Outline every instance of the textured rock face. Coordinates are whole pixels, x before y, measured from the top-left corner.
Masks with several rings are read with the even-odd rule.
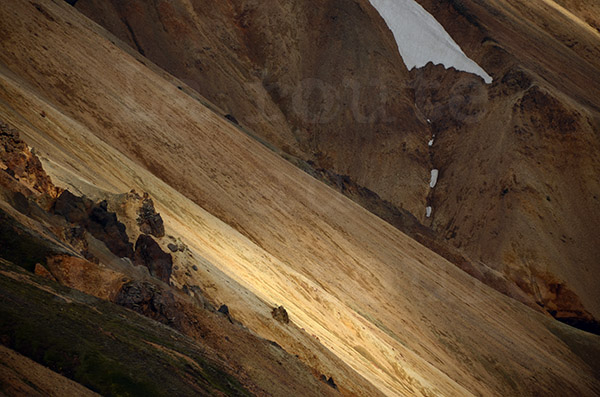
[[[588,324],[585,329],[597,328],[597,321],[589,321],[600,316],[600,297],[598,283],[600,248],[596,242],[600,217],[600,184],[597,171],[600,167],[599,120],[600,80],[588,78],[599,73],[600,62],[590,54],[600,54],[600,41],[569,14],[538,2],[514,1],[509,5],[524,18],[513,18],[499,6],[480,7],[471,1],[442,3],[423,0],[423,5],[438,18],[471,56],[495,76],[494,84],[487,87],[460,73],[445,71],[431,65],[414,73],[415,98],[418,106],[431,120],[436,139],[432,149],[432,161],[441,171],[440,182],[430,197],[434,210],[431,225],[434,230],[477,262],[481,262],[502,274],[541,307],[556,317],[572,323],[567,313]]]
[[[89,216],[88,213],[92,210],[93,203],[91,200],[76,196],[67,190],[60,195],[55,203],[54,210],[55,214],[62,215],[69,223],[84,224],[87,222]]]
[[[135,244],[134,263],[138,266],[144,266],[148,268],[150,274],[168,283],[171,275],[173,263],[171,254],[165,253],[151,236],[141,234]]]
[[[58,198],[55,203],[53,209],[54,213],[62,216],[69,222],[83,227],[95,237],[105,243],[111,252],[121,258],[133,258],[133,246],[129,241],[125,226],[119,222],[115,213],[108,211],[106,200],[95,205],[89,198],[75,196],[66,189]]]
[[[420,216],[424,207],[429,172],[426,145],[427,125],[415,108],[406,84],[408,73],[398,53],[394,38],[378,14],[366,1],[328,0],[315,5],[313,1],[299,0],[278,4],[249,0],[236,0],[228,4],[204,0],[163,2],[157,5],[143,1],[132,2],[83,0],[75,6],[92,19],[103,25],[151,60],[180,79],[221,108],[223,114],[285,152],[313,161],[318,166],[349,177],[357,183],[374,191],[383,198]]]
[[[152,199],[146,197],[142,202],[142,204],[138,211],[138,215],[137,222],[141,232],[144,234],[149,234],[159,238],[165,235],[164,225],[160,214],[156,213]]]
[[[124,285],[118,293],[115,299],[115,303],[135,311],[143,315],[151,318],[164,324],[174,326],[178,329],[181,329],[180,324],[184,316],[177,306],[172,293],[167,291],[163,291],[152,283],[139,281],[133,281]]]
[[[586,219],[579,210],[567,203],[579,202],[582,207],[591,209],[597,206],[593,198],[599,188],[589,177],[591,168],[599,166],[600,149],[593,137],[593,128],[581,114],[550,91],[533,83],[531,74],[509,66],[500,82],[486,88],[468,76],[457,73],[452,74],[430,65],[423,70],[415,71],[416,101],[431,120],[436,137],[432,150],[432,161],[441,171],[440,180],[429,199],[434,209],[431,225],[435,232],[474,260],[499,273],[529,297],[526,301],[540,306],[558,318],[556,306],[567,312],[580,313],[583,323],[592,319],[596,303],[593,273],[597,272],[595,257],[600,254],[596,245],[591,243],[597,210]],[[444,87],[450,77],[455,81],[454,86],[468,101],[459,101],[457,93]],[[498,281],[472,274],[506,294]],[[546,294],[556,282],[564,286],[562,294]],[[586,159],[576,159],[582,151],[591,155]],[[565,179],[566,169],[571,178]]]
[[[26,196],[43,194],[52,199],[57,197],[61,190],[54,186],[50,178],[43,169],[40,161],[38,157],[32,153],[26,143],[21,139],[18,131],[7,124],[0,121],[0,170],[4,171],[0,174],[0,182],[4,185],[13,185],[11,190],[18,191]],[[20,188],[14,186],[15,182],[21,184]],[[49,200],[38,200],[41,203]]]
[[[469,272],[510,297],[555,311],[542,302],[553,301],[561,310],[600,315],[597,230],[600,192],[596,170],[600,167],[598,139],[600,79],[593,79],[600,69],[597,35],[559,8],[539,2],[516,1],[482,5],[474,1],[420,1],[469,55],[494,77],[494,85],[484,85],[479,78],[430,65],[409,75],[401,64],[392,35],[368,2],[338,0],[315,3],[297,0],[282,6],[247,0],[209,7],[202,1],[161,3],[160,7],[139,1],[127,3],[81,0],[76,7],[212,101],[241,124],[284,151],[301,157],[322,172],[348,176],[347,184],[373,192],[375,197],[353,194],[362,205],[413,235],[410,216],[401,216],[405,211],[437,232],[436,251],[447,257],[470,257]],[[594,3],[565,0],[559,1],[590,26],[595,26]],[[535,290],[545,291],[558,281],[578,296],[579,303],[552,295],[540,298]],[[431,169],[439,169],[439,181],[433,191],[427,186]],[[431,217],[426,219],[426,206],[431,207]],[[443,239],[454,247],[445,249]],[[435,135],[431,148],[426,144]]]
[[[47,265],[49,272],[59,283],[105,300],[113,300],[124,283],[124,275],[99,266],[89,261],[69,255],[55,255],[48,258]],[[40,270],[38,274],[44,276],[43,271]]]

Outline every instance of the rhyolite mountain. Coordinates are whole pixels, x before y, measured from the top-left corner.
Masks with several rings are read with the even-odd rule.
[[[424,243],[496,289],[531,306],[540,307],[564,321],[598,332],[600,309],[599,263],[600,185],[599,101],[600,93],[600,34],[593,22],[598,8],[591,2],[573,5],[542,1],[495,2],[475,1],[421,2],[470,56],[495,79],[489,85],[474,75],[431,65],[408,72],[400,57],[397,44],[386,25],[368,1],[324,1],[316,8],[312,2],[297,0],[282,5],[269,2],[238,0],[215,5],[213,1],[132,2],[80,0],[75,6],[165,70],[179,78],[257,136],[286,154],[309,163],[303,167],[325,175],[332,185],[350,184],[348,191],[364,188],[369,194],[354,193],[356,201]],[[439,169],[439,184],[429,189],[430,170]],[[435,233],[419,231],[418,222]],[[431,207],[431,218],[426,218],[426,207]]]
[[[238,1],[73,2],[8,0],[0,4],[0,138],[1,296],[0,337],[3,368],[15,375],[2,392],[20,394],[36,388],[43,395],[61,386],[73,393],[83,393],[70,379],[100,394],[415,395],[599,395],[600,337],[552,319],[551,315],[592,332],[598,319],[598,83],[598,36],[592,2],[418,1],[440,22],[465,53],[494,78],[488,85],[478,76],[432,64],[408,71],[391,30],[369,1],[276,2]],[[50,368],[53,372],[23,372],[30,359]],[[438,182],[430,189],[430,174],[438,169]],[[73,345],[60,335],[77,337]]]

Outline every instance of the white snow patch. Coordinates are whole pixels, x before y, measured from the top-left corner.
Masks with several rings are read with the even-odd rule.
[[[437,169],[433,169],[431,172],[431,174],[430,187],[433,188],[436,186],[439,174],[439,172]]]
[[[413,0],[370,0],[371,4],[375,7],[383,18],[394,35],[401,55],[408,69],[424,67],[430,61],[436,64],[442,64],[447,68],[453,67],[459,70],[480,76],[488,84],[492,82],[492,78],[475,62],[466,56],[459,46],[445,30],[441,24],[419,4]]]
[[[432,212],[432,208],[431,206],[427,206],[426,209],[426,217],[429,218],[431,217]]]

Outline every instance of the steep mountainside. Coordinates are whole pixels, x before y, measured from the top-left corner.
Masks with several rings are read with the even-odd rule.
[[[203,99],[62,1],[8,1],[0,4],[0,118],[18,129],[56,185],[78,196],[85,193],[91,202],[73,199],[77,219],[94,238],[87,239],[94,258],[46,264],[65,283],[82,282],[81,289],[96,285],[72,276],[83,260],[90,270],[135,273],[145,269],[115,255],[114,248],[98,242],[117,211],[137,252],[142,222],[123,215],[132,210],[120,200],[132,190],[149,193],[164,222],[165,237],[156,238],[162,250],[174,243],[172,273],[168,279],[176,297],[192,289],[203,291],[214,303],[228,305],[221,310],[226,319],[239,321],[255,333],[280,345],[287,360],[296,357],[313,370],[316,380],[322,374],[332,378],[343,395],[561,395],[569,392],[591,397],[600,393],[597,363],[598,337],[566,326],[491,289],[334,190],[317,181],[253,139]],[[4,210],[44,234],[50,228],[32,222],[22,199],[1,201]],[[271,310],[281,305],[288,311],[290,323],[284,321]],[[237,343],[241,326],[228,337]],[[268,359],[255,370],[267,372]],[[93,223],[84,219],[88,212],[96,217]],[[213,344],[227,346],[218,335]],[[252,361],[239,365],[250,372]],[[201,334],[195,343],[203,347],[204,342]],[[124,231],[119,225],[109,230]],[[263,384],[276,388],[277,382]]]
[[[441,170],[440,180],[432,197],[434,212],[432,227],[456,246],[487,265],[504,273],[548,311],[560,319],[597,332],[600,309],[598,225],[600,221],[600,35],[567,12],[546,1],[435,2],[423,1],[425,5],[464,46],[465,50],[496,78],[491,86],[483,86],[474,79],[430,68],[415,73],[416,102],[432,120],[436,138],[432,153],[433,164]]]
[[[92,19],[98,22],[162,68],[176,76],[221,108],[254,133],[286,152],[342,175],[348,175],[357,183],[372,190],[398,207],[404,207],[420,218],[424,217],[429,171],[427,147],[428,133],[425,120],[416,110],[407,85],[408,75],[393,38],[382,19],[366,0],[322,0],[317,8],[312,1],[295,0],[280,4],[273,2],[238,0],[218,3],[208,0],[147,2],[139,0],[129,2],[81,0],[75,6]]]
[[[561,320],[599,333],[600,306],[598,225],[600,221],[600,112],[600,33],[594,28],[598,9],[594,2],[570,1],[420,1],[470,57],[495,78],[491,85],[472,75],[428,66],[407,74],[393,36],[367,0],[341,0],[322,2],[316,8],[312,2],[297,0],[283,6],[265,2],[238,0],[213,6],[199,0],[156,3],[79,0],[75,6],[172,74],[176,75],[276,148],[310,162],[303,169],[346,176],[351,184],[375,193],[361,196],[356,201],[432,248],[490,286],[533,307],[540,307]],[[434,230],[433,237],[421,238],[422,234],[406,226],[412,217]],[[430,170],[439,169],[439,181],[434,190],[428,188]],[[431,219],[426,218],[426,207],[431,207]]]

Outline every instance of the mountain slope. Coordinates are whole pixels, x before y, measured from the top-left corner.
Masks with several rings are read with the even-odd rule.
[[[52,369],[69,375],[75,380],[104,395],[157,395],[161,390],[165,393],[202,395],[214,395],[218,393],[229,395],[251,395],[235,379],[221,370],[222,364],[208,358],[205,350],[194,345],[190,339],[167,328],[119,307],[25,273],[13,265],[0,261],[0,293],[2,303],[0,309],[4,320],[0,332],[10,339],[9,346],[34,357]]]
[[[91,195],[126,192],[133,188],[151,193],[164,220],[167,233],[181,236],[192,252],[186,268],[174,274],[174,284],[200,284],[215,300],[227,303],[235,317],[258,334],[275,341],[321,371],[332,374],[338,385],[349,393],[373,395],[369,387],[389,395],[514,395],[559,394],[577,390],[580,395],[596,395],[600,385],[589,365],[556,335],[554,321],[492,290],[362,208],[301,171],[261,145],[177,86],[181,83],[160,71],[139,55],[128,53],[119,41],[62,2],[39,1],[34,4],[14,0],[0,5],[0,34],[3,49],[0,53],[0,116],[21,129],[28,143],[36,149],[55,184]],[[312,342],[296,328],[273,324],[269,308],[281,304],[286,307],[294,324],[315,335],[326,348],[372,384],[364,384],[318,349],[311,358]],[[573,331],[594,346],[599,338]]]
[[[470,256],[505,274],[540,305],[558,318],[597,332],[600,310],[598,225],[600,221],[600,185],[598,177],[600,166],[600,61],[600,35],[562,9],[558,9],[545,1],[471,1],[442,3],[423,0],[424,6],[438,18],[469,54],[495,77],[494,84],[487,88],[468,77],[436,71],[432,68],[418,73],[416,88],[417,104],[432,120],[437,137],[432,156],[433,165],[441,170],[440,180],[432,199],[435,210],[431,227]]]
[[[297,0],[280,4],[241,0],[219,3],[216,7],[213,1],[200,0],[150,3],[143,1],[132,2],[79,0],[76,7],[170,73],[176,76],[217,105],[254,133],[285,152],[341,175],[347,175],[360,185],[372,190],[398,207],[408,209],[419,218],[424,217],[429,169],[427,148],[428,132],[425,120],[416,110],[407,85],[408,75],[392,35],[375,9],[365,0],[329,0],[320,2],[317,8],[311,1]]]
[[[308,162],[300,165],[310,172],[341,175],[335,178],[372,191],[355,199],[494,288],[526,304],[546,311],[561,320],[597,333],[600,310],[597,239],[600,209],[598,174],[600,168],[599,117],[600,33],[592,27],[596,8],[592,2],[517,1],[420,1],[470,57],[496,78],[490,86],[465,73],[426,67],[408,74],[396,49],[414,46],[410,30],[396,28],[398,44],[378,13],[365,1],[327,1],[315,7],[312,3],[298,0],[283,7],[256,1],[238,0],[213,7],[200,0],[185,2],[106,2],[79,0],[75,6],[171,73],[185,81],[276,148]],[[439,182],[435,189],[427,189],[431,169],[439,169]],[[414,231],[411,225],[413,217],[435,233]],[[406,2],[409,11],[421,6]],[[426,218],[426,207],[431,207],[431,219]]]

